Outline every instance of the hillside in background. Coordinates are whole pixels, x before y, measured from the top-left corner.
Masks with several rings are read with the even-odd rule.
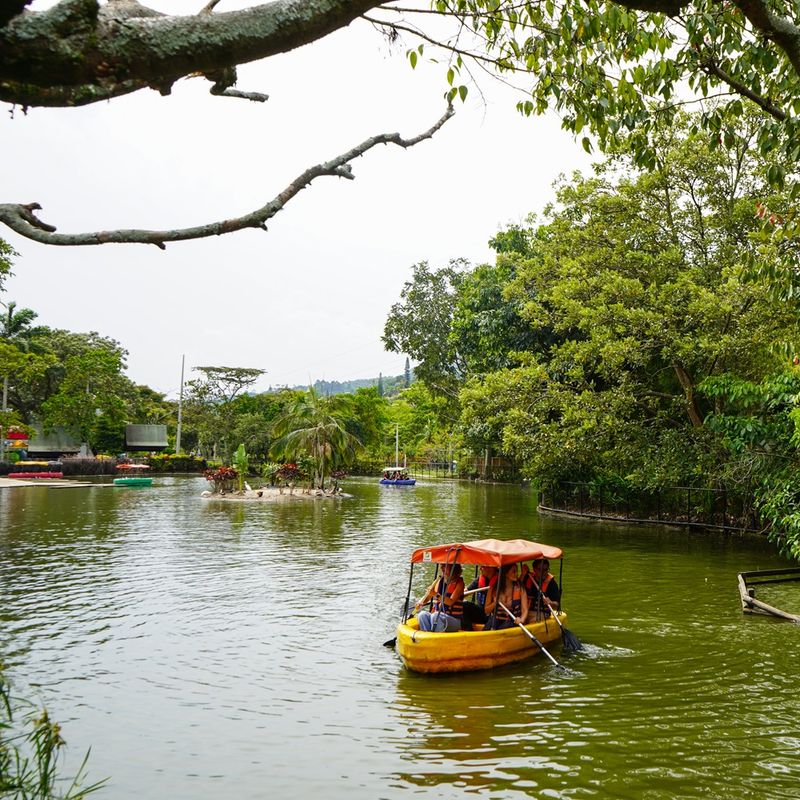
[[[363,388],[376,387],[380,389],[382,384],[382,395],[388,397],[397,395],[401,389],[405,388],[405,376],[401,374],[397,376],[381,376],[373,378],[356,379],[344,381],[332,381],[318,380],[313,383],[313,387],[318,394],[325,396],[354,393],[358,389]],[[290,388],[302,391],[308,389],[308,384],[294,386]],[[288,387],[270,387],[268,392],[276,392]]]

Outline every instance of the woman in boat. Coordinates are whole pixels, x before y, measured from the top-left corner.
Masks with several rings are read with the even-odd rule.
[[[461,576],[462,569],[460,564],[445,564],[442,569],[442,575],[435,580],[428,588],[425,595],[414,607],[414,611],[417,617],[420,630],[439,632],[454,632],[462,629],[464,582]],[[432,600],[434,601],[431,611],[424,610],[420,612],[420,608]]]
[[[550,616],[551,609],[559,610],[560,606],[560,589],[554,577],[549,571],[550,564],[547,559],[539,559],[533,562],[533,569],[524,576],[523,583],[529,598],[529,609],[528,622],[537,621],[543,617]]]
[[[467,587],[466,592],[478,590],[473,597],[474,602],[465,601],[462,625],[462,630],[471,630],[474,624],[484,624],[488,621],[485,607],[490,588],[496,586],[498,578],[498,568],[493,566],[482,565],[479,569],[479,576]]]
[[[490,590],[485,609],[489,617],[485,630],[501,630],[524,622],[528,615],[529,607],[528,596],[521,584],[517,579],[517,570],[516,565],[503,567],[499,580],[499,591],[497,586]],[[513,620],[501,606],[501,604],[512,612]]]

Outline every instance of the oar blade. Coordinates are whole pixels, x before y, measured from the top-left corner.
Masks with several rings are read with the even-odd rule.
[[[566,628],[562,628],[562,645],[565,650],[579,651],[583,649],[583,645],[577,636]]]

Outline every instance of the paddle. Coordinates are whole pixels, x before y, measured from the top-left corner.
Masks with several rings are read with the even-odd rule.
[[[405,608],[405,612],[404,617],[407,617],[413,614],[414,607],[413,603],[409,601]],[[389,648],[394,648],[396,644],[397,637],[393,637],[383,643],[383,646]]]
[[[547,657],[551,661],[553,665],[562,669],[565,669],[549,652],[544,646],[520,621],[516,623],[520,628],[539,648]],[[510,619],[514,620],[514,615],[498,598],[498,605],[509,615]]]
[[[564,627],[559,619],[557,610],[552,608],[546,601],[546,598],[533,576],[531,574],[531,581],[539,593],[542,599],[551,609],[551,615],[560,627],[562,635],[562,645],[565,649],[572,650],[582,650],[582,644],[576,635]]]

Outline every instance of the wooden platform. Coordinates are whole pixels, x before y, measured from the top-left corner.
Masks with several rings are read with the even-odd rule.
[[[766,615],[794,622],[800,624],[800,614],[791,613],[770,605],[760,600],[755,597],[756,587],[769,584],[776,584],[795,581],[800,581],[800,568],[785,568],[787,569],[764,570],[738,573],[738,583],[743,613]]]

